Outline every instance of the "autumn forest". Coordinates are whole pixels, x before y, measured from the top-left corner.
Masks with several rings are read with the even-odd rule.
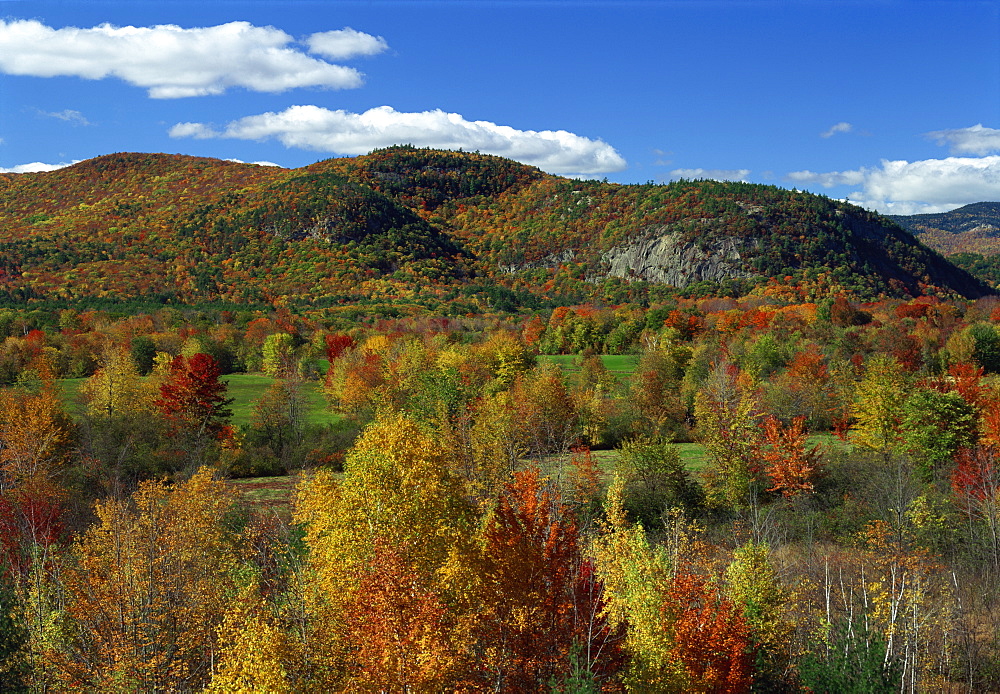
[[[0,691],[149,692],[1000,692],[1000,300],[989,282],[958,267],[892,221],[841,202],[777,187],[697,181],[631,186],[561,179],[495,156],[398,147],[294,170],[163,155],[110,155],[54,172],[0,177]]]

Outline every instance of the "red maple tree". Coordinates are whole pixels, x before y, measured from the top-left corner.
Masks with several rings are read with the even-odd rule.
[[[179,355],[169,363],[167,377],[160,387],[160,396],[155,402],[156,407],[176,428],[199,434],[204,433],[219,439],[227,438],[232,432],[228,422],[233,413],[228,407],[234,400],[225,397],[227,385],[218,379],[222,372],[217,362],[209,355],[198,353],[189,358]]]

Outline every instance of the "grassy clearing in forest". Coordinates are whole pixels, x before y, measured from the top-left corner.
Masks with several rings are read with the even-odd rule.
[[[231,409],[233,410],[233,426],[249,425],[254,405],[273,383],[277,379],[261,374],[230,374],[220,378],[228,384],[228,396],[234,399]],[[322,389],[322,385],[317,382],[307,381],[302,383],[302,391],[307,404],[306,423],[316,425],[332,424],[342,419],[340,415],[329,410]]]
[[[628,375],[635,372],[640,356],[631,354],[623,355],[600,355],[601,360],[608,371],[620,376]],[[579,371],[581,358],[579,355],[539,355],[537,359],[540,364],[548,363],[555,364],[568,373],[574,373]]]
[[[273,511],[286,520],[290,519],[295,487],[301,479],[301,475],[294,475],[230,480],[230,484],[237,491],[249,510],[257,511],[266,510]],[[701,443],[675,443],[680,459],[688,471],[697,476],[704,468],[708,461],[707,451]],[[563,455],[549,457],[537,462],[544,475],[563,479],[570,471],[570,463],[574,454],[568,453]],[[810,446],[818,444],[824,454],[842,450],[850,446],[831,433],[812,434],[807,441]],[[614,473],[618,457],[616,450],[595,450],[591,454],[608,481]],[[524,465],[529,466],[534,461],[526,461]]]
[[[708,452],[703,444],[695,442],[673,444],[679,455],[681,462],[689,472],[698,474],[708,465]],[[809,436],[806,443],[809,447],[819,445],[821,453],[825,455],[850,449],[850,444],[843,441],[833,433],[817,433]],[[604,474],[610,476],[614,474],[617,457],[617,450],[594,450],[591,454]],[[568,467],[574,454],[569,453],[559,456],[555,456],[540,463],[541,468],[551,475],[555,474],[555,470],[561,465],[564,472]]]
[[[80,401],[79,396],[82,385],[89,379],[86,378],[69,378],[65,379],[57,379],[56,384],[60,392],[60,398],[62,406],[66,413],[75,416],[80,409]]]
[[[219,379],[227,383],[227,396],[234,400],[231,406],[233,413],[232,424],[237,427],[249,424],[254,405],[273,383],[277,379],[261,374],[228,374]],[[306,423],[314,425],[334,424],[341,419],[340,415],[329,410],[322,389],[322,385],[317,382],[307,381],[302,383],[306,404]],[[61,379],[57,382],[60,389],[62,403],[67,413],[76,416],[81,409],[79,396],[82,385],[86,382],[87,378],[74,378],[72,379]]]

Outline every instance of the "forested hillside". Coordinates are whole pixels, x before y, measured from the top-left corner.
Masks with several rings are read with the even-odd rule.
[[[992,202],[982,202],[968,205],[943,213],[909,215],[889,217],[929,246],[946,255],[952,255],[958,253],[978,253],[985,256],[991,256],[1000,253],[1000,203]]]
[[[878,215],[818,196],[759,185],[697,181],[630,186],[564,179],[495,156],[394,147],[357,158],[326,160],[296,171],[173,155],[119,154],[104,156],[51,173],[4,175],[0,199],[0,294],[8,303],[128,301],[138,305],[223,303],[248,305],[280,303],[314,307],[379,306],[386,310],[446,312],[456,300],[461,311],[599,301],[649,300],[679,291],[694,295],[746,293],[775,277],[818,298],[845,291],[859,298],[934,294],[976,297],[991,291]]]
[[[969,205],[944,213],[889,217],[918,237],[921,242],[947,256],[948,260],[978,277],[987,281],[995,288],[1000,280],[1000,203],[984,202]]]

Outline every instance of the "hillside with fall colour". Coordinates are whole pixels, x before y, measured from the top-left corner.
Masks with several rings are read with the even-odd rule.
[[[947,256],[959,253],[978,253],[985,256],[1000,254],[1000,203],[992,202],[981,202],[963,206],[950,212],[888,217],[920,239],[923,243]]]
[[[861,298],[951,295],[975,298],[991,292],[986,285],[931,251],[891,221],[853,206],[807,193],[753,184],[685,180],[664,185],[625,185],[560,178],[503,158],[483,154],[391,147],[362,157],[326,160],[295,170],[176,155],[123,153],[103,156],[52,172],[0,176],[0,300],[9,304],[104,301],[132,301],[149,304],[286,304],[327,308],[379,303],[409,312],[441,311],[454,302],[475,310],[573,304],[582,301],[646,301],[670,292],[745,294],[774,281],[796,287],[810,299],[845,292]]]
[[[950,212],[888,217],[909,231],[924,244],[946,256],[949,261],[996,287],[1000,279],[1000,202],[981,202],[963,206]]]

